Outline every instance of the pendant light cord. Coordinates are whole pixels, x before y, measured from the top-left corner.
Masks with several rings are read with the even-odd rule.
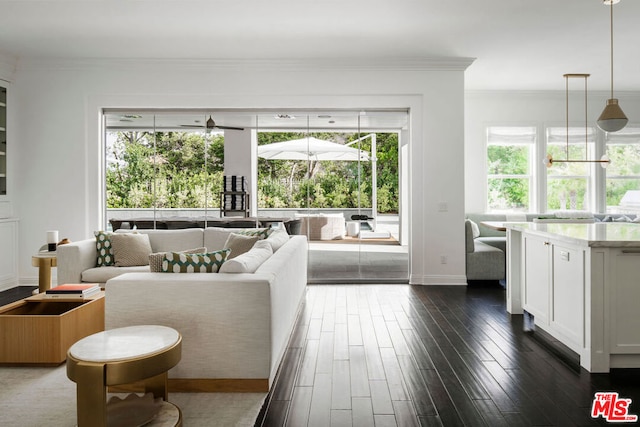
[[[613,7],[614,1],[611,1],[610,4],[610,63],[611,85],[611,100],[614,96],[614,90],[613,86],[614,76],[613,77],[614,70],[614,66],[613,64],[614,60],[613,47],[614,49],[613,32]]]
[[[585,108],[585,160],[588,161],[588,99],[587,80],[587,76],[584,77],[584,82],[585,102],[584,100]]]

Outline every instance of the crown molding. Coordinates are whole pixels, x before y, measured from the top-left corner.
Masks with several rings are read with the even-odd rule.
[[[499,90],[465,90],[465,97],[472,98],[483,98],[488,96],[497,97],[534,97],[538,98],[543,97],[547,97],[554,98],[559,96],[566,97],[566,90],[511,90],[501,89]],[[615,91],[615,97],[619,99],[634,99],[640,97],[640,90],[636,91]],[[598,98],[609,98],[611,92],[607,90],[589,90],[588,94],[589,98],[593,97]],[[583,93],[579,95],[583,97]]]
[[[350,70],[363,71],[463,71],[473,63],[476,58],[456,57],[384,57],[380,58],[324,58],[290,59],[286,58],[276,59],[133,59],[126,58],[66,59],[44,59],[40,58],[24,59],[20,61],[18,70],[56,69],[60,70],[105,68],[118,69],[169,67],[179,69],[263,69],[273,69],[285,71],[326,70],[346,71]]]

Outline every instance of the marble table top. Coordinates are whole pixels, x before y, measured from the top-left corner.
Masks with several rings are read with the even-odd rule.
[[[527,231],[535,234],[550,235],[559,240],[591,247],[640,247],[640,224],[634,223],[609,222],[605,223],[536,223],[532,222],[514,223],[505,222],[505,227],[521,231]]]
[[[180,335],[176,330],[168,327],[156,325],[140,325],[113,329],[97,333],[84,338],[73,344],[68,353],[77,359],[89,362],[99,362],[104,363],[129,360],[157,353],[173,346],[179,341]]]

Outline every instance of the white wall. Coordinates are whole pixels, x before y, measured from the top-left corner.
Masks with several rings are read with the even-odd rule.
[[[472,61],[456,58],[445,60],[344,61],[332,63],[324,61],[166,62],[105,61],[65,62],[32,61],[18,64],[13,84],[15,116],[12,138],[19,151],[16,157],[15,213],[20,219],[20,277],[22,283],[36,282],[37,272],[30,264],[30,255],[44,243],[45,230],[55,229],[73,241],[90,237],[103,223],[102,189],[101,108],[349,108],[409,108],[412,127],[410,143],[410,281],[421,284],[465,284],[463,223],[464,209],[464,175],[457,166],[464,157],[464,70]]]
[[[525,125],[538,127],[538,135],[544,137],[544,126],[565,126],[566,108],[564,84],[560,78],[559,91],[520,92],[466,92],[465,97],[465,211],[477,213],[486,211],[486,127],[498,125],[514,126]],[[629,120],[629,125],[640,125],[640,93],[616,93],[622,107]],[[569,106],[570,110],[570,125],[584,126],[584,92],[570,90]],[[597,92],[588,92],[588,124],[593,127],[605,104],[609,93]],[[541,162],[546,153],[544,146],[539,139],[539,148],[536,161]],[[535,211],[542,212],[539,206]]]

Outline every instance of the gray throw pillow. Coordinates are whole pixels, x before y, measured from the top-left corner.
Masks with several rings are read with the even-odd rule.
[[[230,233],[224,245],[224,249],[230,249],[231,251],[227,258],[228,259],[232,259],[236,257],[249,251],[260,238],[258,235],[252,236],[235,233]]]
[[[139,266],[148,265],[149,260],[148,257],[152,251],[148,235],[136,233],[113,233],[110,237],[116,267]]]

